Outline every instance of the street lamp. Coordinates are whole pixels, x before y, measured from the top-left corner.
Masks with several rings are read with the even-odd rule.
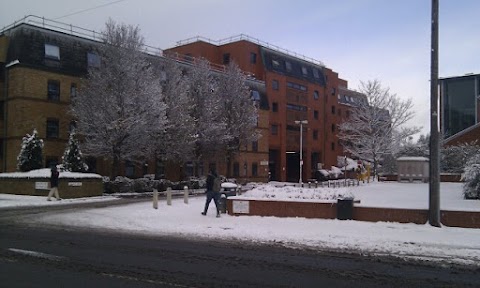
[[[303,126],[304,124],[308,124],[308,120],[300,120],[302,121],[297,120],[296,119],[295,124],[300,125],[300,161],[299,166],[300,168],[299,183],[302,184],[302,175],[303,157]]]

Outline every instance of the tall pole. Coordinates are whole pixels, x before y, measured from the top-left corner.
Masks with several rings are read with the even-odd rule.
[[[440,177],[439,168],[440,164],[439,159],[439,146],[438,107],[438,36],[438,28],[439,0],[432,0],[431,41],[431,109],[430,156],[430,168],[429,199],[429,224],[436,227],[441,227],[440,216],[440,204],[439,181]]]
[[[299,183],[302,184],[302,180],[303,156],[303,121],[300,121],[300,164]]]

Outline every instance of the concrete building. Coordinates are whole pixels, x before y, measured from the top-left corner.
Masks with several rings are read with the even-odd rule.
[[[266,83],[266,93],[271,103],[269,117],[270,124],[269,147],[269,170],[271,174],[271,180],[299,182],[300,173],[300,153],[303,159],[302,179],[312,178],[315,171],[319,167],[323,166],[329,168],[333,165],[337,165],[337,158],[344,154],[337,135],[337,126],[347,115],[349,108],[345,95],[358,95],[347,88],[347,81],[340,78],[336,72],[328,68],[321,62],[244,35],[241,35],[218,41],[197,37],[178,42],[177,46],[166,50],[170,53],[177,53],[191,57],[203,57],[215,64],[226,64],[233,60],[241,69],[248,72],[253,77]],[[300,132],[300,127],[297,123],[306,119],[309,123],[303,126],[303,133]],[[300,142],[302,146],[302,154],[300,150]],[[304,137],[300,140],[300,134]]]
[[[76,125],[68,112],[71,100],[75,96],[83,78],[87,75],[88,67],[99,63],[99,56],[94,52],[97,45],[102,45],[98,33],[77,27],[33,16],[28,16],[20,21],[4,28],[0,33],[0,172],[16,171],[17,156],[20,150],[22,137],[36,129],[44,142],[44,167],[60,162],[71,130]],[[233,162],[233,176],[246,181],[268,181],[268,160],[269,102],[266,97],[265,84],[262,80],[249,79],[248,83],[259,104],[258,130],[264,137],[242,149]],[[140,165],[136,165],[129,161],[121,164],[120,173],[130,177],[139,177],[145,174],[165,175],[174,180],[191,175],[189,167],[180,167],[176,170],[167,164],[152,158],[150,162]],[[87,161],[91,171],[107,176],[111,163],[107,160],[89,157]],[[201,175],[205,175],[209,167],[216,166],[220,174],[225,174],[226,165],[217,159],[210,159],[202,164]],[[146,53],[163,60],[162,50],[146,46]],[[189,61],[178,61],[188,70]]]

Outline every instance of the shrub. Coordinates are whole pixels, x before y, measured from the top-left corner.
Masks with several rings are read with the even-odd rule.
[[[480,154],[476,154],[468,160],[466,165],[464,169],[464,173],[462,175],[462,180],[465,181],[463,188],[464,199],[480,199]]]

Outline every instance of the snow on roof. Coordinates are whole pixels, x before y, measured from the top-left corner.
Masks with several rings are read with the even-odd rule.
[[[237,184],[230,182],[225,182],[221,184],[221,187],[224,188],[236,188],[238,187]]]
[[[425,157],[400,157],[396,159],[398,160],[396,161],[419,161],[417,162],[424,161],[429,161],[429,159]]]
[[[33,170],[26,172],[0,173],[0,178],[51,178],[51,170],[48,168],[44,168],[42,169]],[[102,176],[98,174],[90,173],[66,172],[68,171],[60,171],[59,178],[73,178],[77,179],[84,178],[102,178]]]

